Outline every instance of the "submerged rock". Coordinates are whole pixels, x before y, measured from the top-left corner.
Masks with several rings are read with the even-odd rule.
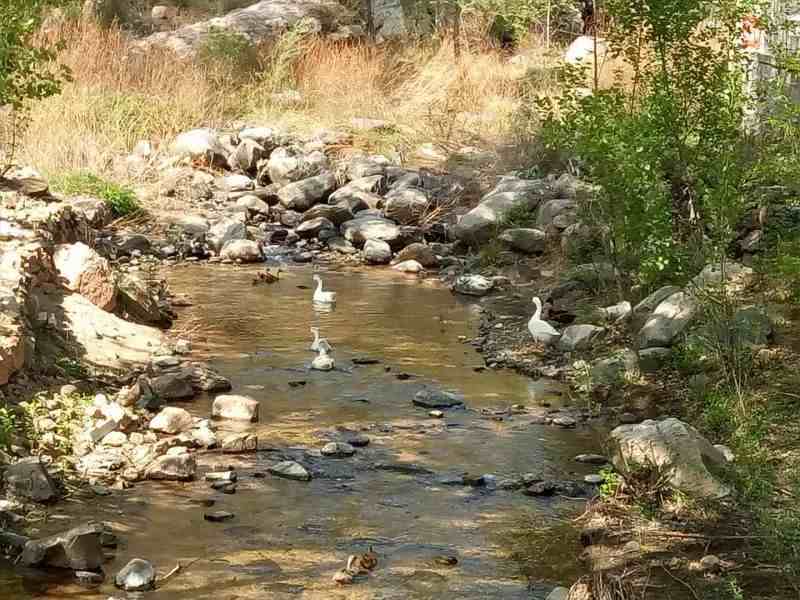
[[[353,456],[355,453],[355,448],[350,444],[343,442],[330,442],[321,448],[321,454],[324,456],[334,458],[343,458]]]
[[[433,409],[442,408],[450,408],[464,405],[462,397],[451,392],[429,388],[425,388],[417,392],[413,399],[413,404],[425,408]]]
[[[188,481],[194,478],[196,470],[196,462],[194,456],[190,454],[168,455],[157,458],[147,467],[145,475],[148,479],[155,480]]]
[[[151,590],[155,588],[156,576],[156,572],[152,564],[148,561],[136,558],[126,564],[115,577],[115,585],[120,588],[126,591],[134,591],[134,592]]]

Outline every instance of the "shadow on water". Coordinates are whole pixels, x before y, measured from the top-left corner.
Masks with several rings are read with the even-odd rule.
[[[258,435],[260,452],[247,455],[204,454],[198,457],[198,481],[181,484],[146,483],[104,499],[79,498],[55,510],[77,522],[90,517],[111,522],[123,541],[106,570],[111,575],[133,557],[148,558],[164,573],[181,561],[198,561],[148,597],[191,600],[224,597],[331,599],[431,599],[445,592],[459,598],[508,599],[541,597],[529,582],[568,583],[580,573],[572,545],[542,542],[569,539],[568,530],[537,536],[563,526],[566,517],[582,510],[582,503],[528,497],[518,492],[448,485],[443,478],[457,474],[494,474],[498,480],[525,472],[578,479],[590,470],[572,461],[575,454],[599,450],[597,432],[587,429],[564,431],[540,425],[505,410],[515,404],[538,405],[551,389],[509,372],[481,370],[482,360],[465,340],[474,335],[475,307],[432,283],[408,279],[388,271],[324,273],[325,287],[338,293],[338,303],[331,312],[316,312],[311,302],[310,269],[289,270],[274,286],[253,286],[251,268],[228,271],[193,265],[168,273],[174,291],[190,295],[193,305],[183,310],[182,321],[204,323],[196,333],[195,352],[232,380],[235,393],[245,393],[261,401],[259,424],[218,423],[222,430],[248,430]],[[1,600],[18,600],[42,597],[103,599],[115,593],[111,581],[92,591],[73,584],[24,586],[15,575],[0,590]],[[415,392],[426,385],[455,390],[464,396],[467,409],[447,411],[444,419],[434,419],[411,402]],[[351,554],[373,545],[381,564],[365,581],[339,589],[330,580]],[[348,432],[365,432],[372,441],[352,458],[336,460],[319,455],[321,444]],[[311,326],[318,326],[334,348],[338,370],[326,373],[309,371]],[[315,475],[309,483],[282,480],[265,474],[270,465],[285,459],[299,460]],[[240,475],[235,495],[212,491],[202,479],[205,471],[234,467]],[[210,523],[203,520],[204,499],[236,515],[228,523]],[[197,416],[208,417],[210,397],[183,405]],[[458,556],[457,566],[443,566],[435,557],[446,553]],[[63,520],[43,522],[42,533],[64,528]],[[0,582],[10,575],[0,567]]]

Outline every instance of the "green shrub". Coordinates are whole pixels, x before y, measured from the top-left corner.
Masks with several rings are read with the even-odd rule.
[[[500,230],[512,228],[530,228],[536,226],[537,218],[537,210],[526,205],[522,204],[518,204],[504,212],[500,221],[499,228]]]
[[[247,78],[260,66],[257,49],[248,38],[239,33],[217,29],[212,29],[206,39],[199,48],[196,60],[220,80],[226,78],[236,80]]]
[[[83,427],[87,406],[94,400],[91,396],[79,394],[57,397],[58,405],[56,410],[49,408],[48,396],[42,392],[30,400],[21,404],[24,411],[26,429],[34,451],[42,448],[45,444],[45,432],[39,427],[43,419],[50,419],[55,422],[55,427],[52,431],[53,440],[47,444],[47,450],[55,450],[59,456],[68,457],[72,452],[75,439]]]
[[[15,414],[6,407],[0,407],[0,447],[6,448],[10,446],[12,440],[12,436],[16,428],[16,423]]]
[[[53,181],[53,188],[67,195],[87,195],[103,199],[111,209],[116,217],[128,216],[139,212],[141,208],[132,189],[104,179],[92,174],[80,172],[66,175]]]

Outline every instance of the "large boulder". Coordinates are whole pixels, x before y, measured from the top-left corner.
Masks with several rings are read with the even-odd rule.
[[[693,497],[718,499],[730,495],[731,489],[719,480],[709,469],[720,468],[726,464],[725,456],[693,427],[675,418],[670,418],[659,421],[648,420],[639,424],[619,426],[611,432],[609,440],[612,461],[616,469],[626,477],[635,476],[637,471],[652,469],[673,488]]]
[[[674,294],[681,291],[680,286],[664,286],[650,294],[633,307],[631,324],[634,329],[641,329],[641,328],[653,312],[665,299]]]
[[[567,352],[588,350],[605,332],[605,329],[594,325],[586,324],[579,324],[577,325],[572,325],[564,329],[561,336],[558,341],[558,348],[563,351]]]
[[[220,395],[215,398],[212,407],[212,416],[216,418],[245,421],[258,421],[259,413],[259,402],[251,397],[239,395]]]
[[[150,421],[149,428],[154,431],[170,434],[175,434],[182,433],[192,428],[194,420],[190,413],[184,409],[177,407],[165,407]]]
[[[278,147],[272,152],[266,165],[266,169],[270,181],[281,186],[317,175],[327,167],[327,158],[320,152],[314,152],[307,154],[301,149],[295,146]]]
[[[574,212],[578,206],[573,200],[565,199],[553,199],[542,203],[538,210],[537,221],[537,228],[544,229],[554,224],[554,220],[561,215],[567,212]]]
[[[250,240],[241,239],[243,240],[234,240],[225,244],[220,254],[222,259],[244,262],[244,263],[259,262],[263,260],[261,248],[257,242]]]
[[[407,261],[415,261],[427,268],[434,268],[438,266],[439,261],[433,249],[428,245],[416,242],[407,246],[397,253],[395,263],[401,263]]]
[[[240,218],[231,218],[222,220],[210,227],[206,239],[216,253],[220,253],[223,247],[230,241],[246,239],[247,235],[245,222]]]
[[[317,204],[309,209],[303,214],[302,221],[303,222],[319,218],[324,218],[331,222],[337,228],[343,223],[354,218],[352,213],[346,206],[329,204]]]
[[[319,237],[322,232],[326,230],[333,233],[333,237],[336,235],[336,228],[331,221],[324,217],[318,217],[316,218],[302,221],[295,229],[295,233],[302,239],[311,239]]]
[[[364,217],[358,217],[342,224],[340,229],[342,234],[345,239],[358,246],[362,246],[368,239],[373,239],[385,241],[391,246],[396,247],[402,243],[402,233],[400,227],[390,220],[381,217],[373,216],[366,216]]]
[[[384,206],[384,215],[388,218],[398,223],[405,225],[416,224],[424,214],[429,205],[429,200],[427,194],[422,190],[415,188],[405,188],[391,191],[384,197],[385,201]]]
[[[536,209],[542,200],[552,198],[554,191],[549,182],[542,180],[527,180],[514,177],[506,177],[494,189],[484,196],[479,205],[461,217],[453,229],[456,239],[469,243],[478,243],[486,241],[490,238],[505,215],[509,210],[521,207],[532,211]]]
[[[503,231],[499,239],[513,249],[526,254],[534,254],[541,253],[545,250],[546,235],[543,231],[533,228],[513,228]]]
[[[687,327],[694,317],[698,309],[697,300],[689,293],[681,291],[671,295],[661,302],[645,323],[639,333],[639,347],[643,349],[653,347],[669,347],[673,342]]]
[[[172,144],[171,150],[174,154],[195,159],[203,159],[209,164],[224,160],[227,150],[221,142],[218,134],[214,129],[196,129],[179,134]]]
[[[100,569],[104,560],[101,541],[101,537],[105,532],[104,526],[97,523],[88,523],[58,534],[37,540],[27,541],[19,561],[23,566],[32,567],[49,567],[71,569],[77,571],[96,571]]]
[[[388,168],[392,166],[391,160],[382,155],[359,155],[352,158],[347,166],[347,174],[350,180],[356,180],[368,177],[384,175]]]
[[[173,321],[171,314],[159,301],[158,297],[152,292],[149,285],[141,279],[131,274],[123,274],[118,280],[118,309],[126,316],[132,320],[141,323],[155,325],[161,327],[169,327]]]
[[[370,239],[364,244],[363,251],[364,259],[367,263],[374,264],[388,264],[390,261],[392,256],[392,252],[389,244],[381,240]]]
[[[53,256],[54,264],[59,274],[63,278],[65,287],[82,295],[103,310],[111,311],[115,308],[117,291],[116,283],[110,263],[91,248],[85,244],[79,242],[74,244],[63,244],[56,247]]]
[[[22,501],[31,501],[44,503],[56,500],[59,495],[57,485],[50,476],[38,457],[29,457],[7,466],[4,475],[5,493],[10,497]]]
[[[327,0],[262,0],[244,8],[232,11],[222,16],[184,26],[174,30],[155,33],[137,43],[137,48],[144,52],[159,48],[173,51],[181,58],[192,57],[201,49],[210,37],[218,32],[242,36],[247,42],[257,45],[274,41],[302,20],[310,30],[316,33],[346,31],[346,26],[352,22],[353,16],[351,12],[339,3]]]
[[[309,209],[315,204],[326,201],[328,197],[336,188],[336,178],[330,171],[316,176],[306,178],[286,185],[279,190],[277,195],[282,205],[288,209],[303,212]]]
[[[156,458],[147,468],[145,472],[145,478],[153,480],[182,481],[188,481],[194,479],[196,468],[196,460],[192,454],[181,454],[179,455],[167,455]]]

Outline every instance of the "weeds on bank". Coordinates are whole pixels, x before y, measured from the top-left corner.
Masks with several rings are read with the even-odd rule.
[[[117,218],[134,214],[141,210],[134,191],[130,188],[104,179],[94,174],[83,172],[78,172],[65,175],[51,182],[54,189],[70,196],[81,195],[87,195],[103,199]]]
[[[6,407],[0,407],[0,448],[8,448],[12,442],[12,437],[16,429],[16,415]]]
[[[45,450],[53,453],[58,457],[67,457],[72,454],[74,441],[77,435],[81,431],[86,415],[86,410],[93,400],[92,396],[79,394],[51,396],[45,393],[35,395],[31,400],[21,404],[24,417],[24,427],[32,446],[34,452]]]

